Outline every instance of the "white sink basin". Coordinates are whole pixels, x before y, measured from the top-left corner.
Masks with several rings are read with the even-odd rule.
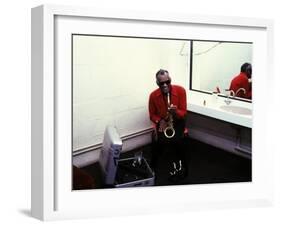
[[[238,106],[228,105],[224,105],[219,107],[223,110],[237,114],[247,115],[251,115],[252,114],[252,110],[248,108]]]

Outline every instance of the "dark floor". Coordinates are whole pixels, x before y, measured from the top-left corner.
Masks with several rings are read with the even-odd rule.
[[[155,181],[155,186],[172,185],[197,184],[216,183],[239,182],[248,182],[252,180],[252,167],[251,160],[233,154],[210,146],[192,139],[188,139],[189,163],[189,168],[187,177],[177,182],[172,182],[169,178],[172,165],[171,158],[172,152],[168,151],[164,152],[155,171],[156,176]],[[105,188],[102,184],[100,171],[98,163],[96,163],[83,168],[81,168],[94,177],[96,184],[96,188]],[[136,152],[142,152],[145,159],[150,162],[151,145],[149,145],[140,149],[126,153],[122,153],[120,157],[121,158],[133,157]]]

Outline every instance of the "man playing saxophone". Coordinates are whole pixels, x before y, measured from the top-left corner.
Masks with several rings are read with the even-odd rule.
[[[150,119],[153,123],[155,129],[153,139],[151,165],[156,171],[159,158],[165,149],[171,150],[173,153],[173,158],[171,163],[172,169],[176,169],[177,172],[184,170],[186,175],[187,169],[187,157],[186,153],[187,151],[184,144],[187,133],[187,129],[185,127],[185,120],[187,111],[186,92],[184,88],[180,86],[171,84],[171,79],[168,71],[161,69],[156,74],[156,83],[159,87],[151,93],[149,99],[149,111]]]

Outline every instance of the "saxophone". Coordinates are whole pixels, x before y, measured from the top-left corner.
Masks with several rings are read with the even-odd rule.
[[[175,130],[173,126],[173,118],[172,114],[168,111],[167,114],[168,115],[168,119],[167,126],[164,130],[164,134],[166,138],[173,138],[175,134]],[[168,102],[168,109],[169,111],[170,107],[170,95],[168,92],[167,96]]]

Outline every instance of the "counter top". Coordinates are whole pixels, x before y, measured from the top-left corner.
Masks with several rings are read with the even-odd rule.
[[[221,106],[235,106],[248,109],[251,111],[252,109],[252,103],[237,100],[231,99],[231,103],[228,105],[225,102],[226,98],[222,97],[219,97],[215,98],[211,95],[205,95],[207,96],[196,97],[190,98],[188,104],[188,111],[189,111],[203,115],[221,120],[235,124],[250,128],[252,128],[252,114],[247,115],[245,114],[234,113],[230,111],[222,110]]]

